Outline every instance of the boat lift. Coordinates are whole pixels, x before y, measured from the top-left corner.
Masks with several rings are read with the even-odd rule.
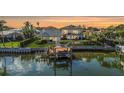
[[[48,54],[49,58],[53,58],[57,59],[62,58],[67,58],[72,59],[72,49],[69,47],[62,45],[57,45],[57,46],[52,48],[48,48]]]

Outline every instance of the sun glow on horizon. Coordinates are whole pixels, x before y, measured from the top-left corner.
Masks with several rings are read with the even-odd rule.
[[[8,23],[6,25],[10,26],[11,27],[19,28],[22,27],[24,22],[27,21],[31,22],[34,26],[37,26],[36,22],[37,22],[41,23],[38,25],[41,27],[54,26],[58,28],[68,25],[83,25],[87,26],[102,27],[106,27],[112,25],[124,24],[124,17],[118,17],[120,16],[114,17],[100,16],[96,17],[98,16],[94,17],[96,16],[92,17],[93,16],[89,17],[91,16],[86,17],[76,16],[2,16],[1,15],[0,20],[4,20]]]

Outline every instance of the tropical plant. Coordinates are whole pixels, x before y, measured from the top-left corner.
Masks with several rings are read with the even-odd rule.
[[[38,22],[36,23],[39,28],[40,23]]]
[[[27,20],[24,24],[24,27],[22,28],[24,36],[26,37],[24,38],[30,38],[34,36],[34,29],[32,24],[28,21]]]
[[[91,31],[99,31],[99,29],[95,27],[88,27],[87,29]]]
[[[5,47],[4,40],[3,29],[4,31],[4,24],[7,22],[3,20],[0,20],[0,30],[2,33],[2,42],[4,47]]]

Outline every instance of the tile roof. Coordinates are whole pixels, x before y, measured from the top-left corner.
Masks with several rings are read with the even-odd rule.
[[[70,26],[66,26],[60,29],[64,29],[73,30],[77,30],[77,29],[81,30],[82,29],[81,26],[69,25]]]
[[[61,35],[61,33],[59,29],[52,27],[48,27],[42,30],[40,30],[42,34],[42,36],[47,37],[60,37]]]

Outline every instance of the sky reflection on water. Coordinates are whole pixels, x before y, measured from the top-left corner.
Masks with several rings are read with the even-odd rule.
[[[72,76],[70,75],[77,76],[93,76],[110,75],[108,76],[124,75],[124,57],[122,56],[117,55],[114,53],[98,53],[84,52],[82,53],[75,53],[73,54],[77,57],[75,59],[71,60],[59,60],[57,61],[48,59],[44,59],[41,55],[37,54],[19,55],[0,55],[0,75],[21,76],[55,76],[53,75],[62,76]]]

